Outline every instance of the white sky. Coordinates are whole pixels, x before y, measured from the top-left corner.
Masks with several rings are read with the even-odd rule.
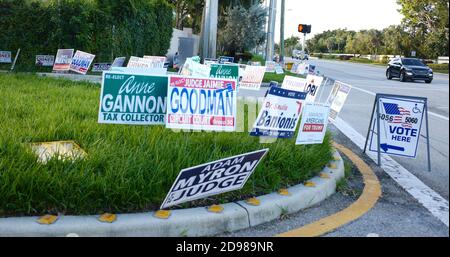
[[[395,0],[300,0],[286,0],[285,29],[285,39],[293,35],[300,36],[298,32],[298,24],[312,24],[312,33],[307,37],[309,38],[316,34],[329,30],[341,28],[346,28],[349,30],[374,29],[382,29],[390,25],[399,24],[403,16],[397,11],[400,7]],[[275,42],[280,42],[280,20],[281,0],[277,0],[277,17],[275,38]]]

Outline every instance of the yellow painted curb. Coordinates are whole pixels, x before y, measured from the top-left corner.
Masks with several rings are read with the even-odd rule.
[[[289,191],[287,190],[289,189],[280,189],[278,192],[279,195],[286,196],[290,196],[291,195]]]
[[[304,186],[309,187],[315,187],[316,185],[314,182],[308,181],[304,183]]]
[[[330,179],[330,178],[329,174],[325,173],[321,173],[320,172],[319,177],[325,179]]]
[[[336,229],[346,224],[359,218],[373,208],[381,195],[381,186],[377,177],[371,168],[360,158],[350,150],[343,146],[334,142],[334,146],[348,157],[357,167],[363,176],[365,186],[362,194],[358,200],[345,209],[339,212],[315,222],[304,226],[300,228],[277,235],[277,237],[311,237],[320,236]]]
[[[337,165],[333,163],[329,164],[328,163],[328,168],[333,169],[337,169]]]
[[[251,199],[247,199],[246,202],[247,204],[255,206],[259,206],[260,204],[260,200],[256,198],[249,198]]]
[[[102,222],[108,223],[112,223],[116,221],[117,220],[117,216],[114,214],[106,213],[102,215],[101,215],[98,220]]]
[[[46,225],[50,225],[56,222],[58,218],[58,216],[52,215],[46,215],[39,217],[37,221],[39,224]]]
[[[224,209],[224,207],[220,205],[214,205],[210,206],[207,210],[210,212],[215,213],[222,213]]]
[[[154,213],[154,217],[161,219],[168,219],[170,217],[171,213],[170,211],[166,210],[159,210]]]

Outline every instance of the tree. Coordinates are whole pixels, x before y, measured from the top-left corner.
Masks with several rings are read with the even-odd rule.
[[[264,41],[265,35],[264,27],[265,25],[265,20],[267,13],[265,8],[258,4],[256,4],[247,9],[244,6],[240,5],[227,8],[226,14],[223,18],[224,27],[219,34],[218,38],[219,48],[223,52],[233,56],[238,52],[243,52],[251,50]]]
[[[404,15],[403,24],[414,40],[412,42],[414,50],[418,51],[418,54],[424,57],[435,58],[440,55],[444,55],[448,56],[449,38],[449,4],[448,0],[397,0],[401,7],[400,13]]]

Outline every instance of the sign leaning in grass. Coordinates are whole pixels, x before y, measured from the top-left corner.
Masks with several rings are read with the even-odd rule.
[[[72,62],[72,58],[74,50],[75,49],[58,49],[55,61],[53,67],[53,71],[69,71],[71,62]]]
[[[218,131],[230,132],[235,131],[236,122],[237,90],[237,80],[187,77],[171,76],[168,88],[167,128],[193,130]]]
[[[263,158],[267,153],[269,149],[261,150],[227,158],[190,168],[182,170],[179,174],[173,185],[161,206],[161,210],[172,206],[191,201],[201,199],[206,197],[236,190],[243,188],[247,181]]]
[[[271,87],[265,100],[262,108],[250,134],[252,136],[258,136],[278,138],[292,138],[294,134],[299,121],[300,116],[302,112],[303,103],[306,97],[306,93],[279,88],[275,87]]]
[[[316,144],[322,144],[324,139],[328,123],[328,116],[330,112],[330,107],[327,105],[310,103],[306,104],[302,114],[302,119],[298,135],[296,142],[297,145]]]
[[[95,55],[78,50],[77,50],[73,58],[70,66],[70,70],[77,73],[85,75],[89,69],[89,68],[95,57]]]
[[[100,104],[98,120],[99,123],[118,124],[141,125],[161,125],[165,124],[166,109],[167,87],[168,80],[167,76],[153,76],[112,72],[104,72],[103,75]]]
[[[210,77],[212,78],[216,78],[229,79],[238,80],[239,78],[239,66],[237,65],[214,64],[211,64]]]
[[[13,62],[11,60],[11,51],[0,51],[0,63],[9,63]]]
[[[46,67],[50,67],[54,65],[54,58],[56,58],[52,55],[36,55],[35,64],[38,66]]]

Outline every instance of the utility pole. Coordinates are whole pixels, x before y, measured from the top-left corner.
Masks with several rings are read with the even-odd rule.
[[[269,9],[269,15],[268,30],[267,35],[266,56],[266,61],[272,61],[274,56],[274,34],[275,30],[276,12],[277,0],[270,0]]]
[[[283,63],[284,63],[284,49],[285,45],[284,40],[284,36],[285,18],[285,0],[281,0],[281,21],[280,38],[280,62]]]
[[[204,14],[203,18],[201,43],[202,55],[203,58],[216,58],[217,44],[217,35],[218,13],[218,6],[219,8],[218,0],[205,0]]]

